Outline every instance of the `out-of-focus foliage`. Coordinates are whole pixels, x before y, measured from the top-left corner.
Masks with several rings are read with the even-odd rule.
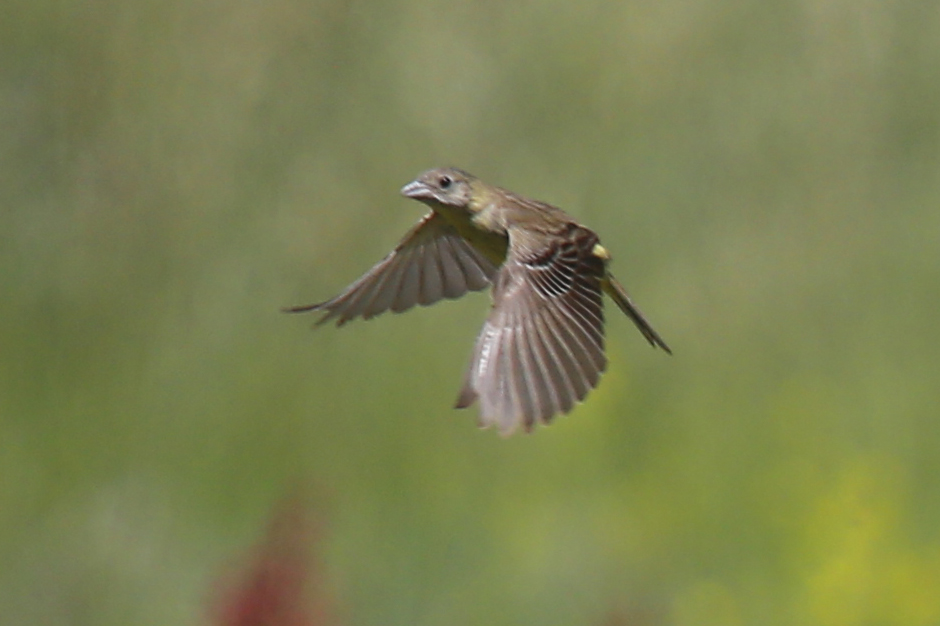
[[[347,624],[428,624],[926,625],[940,622],[940,38],[940,4],[928,2],[720,0],[494,2],[275,0],[269,2],[6,0],[0,14],[0,624],[204,624],[207,591],[226,559],[252,543],[272,506],[298,477],[326,486],[331,530],[322,560]],[[383,256],[423,209],[397,196],[398,187],[426,167],[457,164],[493,182],[564,207],[601,233],[623,281],[677,354],[651,351],[627,320],[609,312],[610,369],[587,403],[548,429],[506,440],[474,428],[474,413],[450,410],[488,301],[479,295],[398,316],[310,332],[307,318],[282,316],[278,307],[327,298]]]
[[[216,583],[215,598],[210,611],[211,624],[218,626],[331,626],[338,623],[331,607],[333,603],[325,587],[316,552],[322,541],[322,524],[318,522],[301,494],[294,494],[277,506],[273,512],[263,539],[242,562],[235,565]]]

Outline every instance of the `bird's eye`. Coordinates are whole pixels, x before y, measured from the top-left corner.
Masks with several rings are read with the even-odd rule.
[[[439,186],[443,189],[447,189],[452,185],[453,181],[449,176],[442,176],[439,180]]]

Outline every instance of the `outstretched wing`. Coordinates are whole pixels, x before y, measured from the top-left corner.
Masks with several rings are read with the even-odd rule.
[[[563,238],[547,239],[554,242],[541,249],[510,245],[510,252],[495,281],[493,308],[477,340],[473,356],[457,404],[458,408],[467,407],[479,398],[481,426],[497,425],[502,434],[510,434],[520,423],[530,431],[536,422],[549,423],[556,413],[566,413],[594,387],[605,369],[604,338],[601,281],[605,271],[603,261],[592,253],[598,238],[593,232],[573,224],[568,226]]]
[[[326,311],[325,315],[317,321],[318,325],[336,317],[338,327],[357,317],[369,319],[386,311],[402,312],[418,304],[426,306],[445,298],[457,298],[469,291],[481,290],[490,285],[497,271],[495,266],[462,238],[443,216],[433,211],[423,217],[409,232],[392,252],[339,295],[322,303],[286,308],[286,312]]]

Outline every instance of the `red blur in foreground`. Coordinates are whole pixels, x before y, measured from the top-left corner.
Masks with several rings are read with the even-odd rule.
[[[265,537],[248,558],[246,564],[236,568],[234,575],[224,577],[218,586],[211,623],[218,626],[336,626],[337,622],[331,616],[329,609],[330,604],[323,588],[323,578],[316,561],[316,551],[320,529],[301,498],[292,497],[281,503],[274,511]]]

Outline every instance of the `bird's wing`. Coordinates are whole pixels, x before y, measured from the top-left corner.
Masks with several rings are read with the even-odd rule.
[[[444,298],[455,299],[470,291],[481,290],[490,285],[496,274],[496,267],[459,235],[443,216],[433,211],[423,217],[408,233],[393,251],[339,295],[322,303],[288,308],[287,312],[326,311],[325,315],[318,321],[318,325],[336,317],[338,327],[357,317],[368,319],[387,311],[402,312],[418,304],[425,306]]]
[[[464,408],[479,398],[481,426],[497,425],[503,434],[509,434],[521,423],[528,432],[538,422],[548,423],[556,413],[566,413],[595,386],[606,366],[601,285],[604,268],[603,261],[592,253],[598,238],[591,231],[571,225],[562,241],[540,250],[517,250],[510,244],[510,252],[495,281],[493,308],[478,338],[456,407]]]

